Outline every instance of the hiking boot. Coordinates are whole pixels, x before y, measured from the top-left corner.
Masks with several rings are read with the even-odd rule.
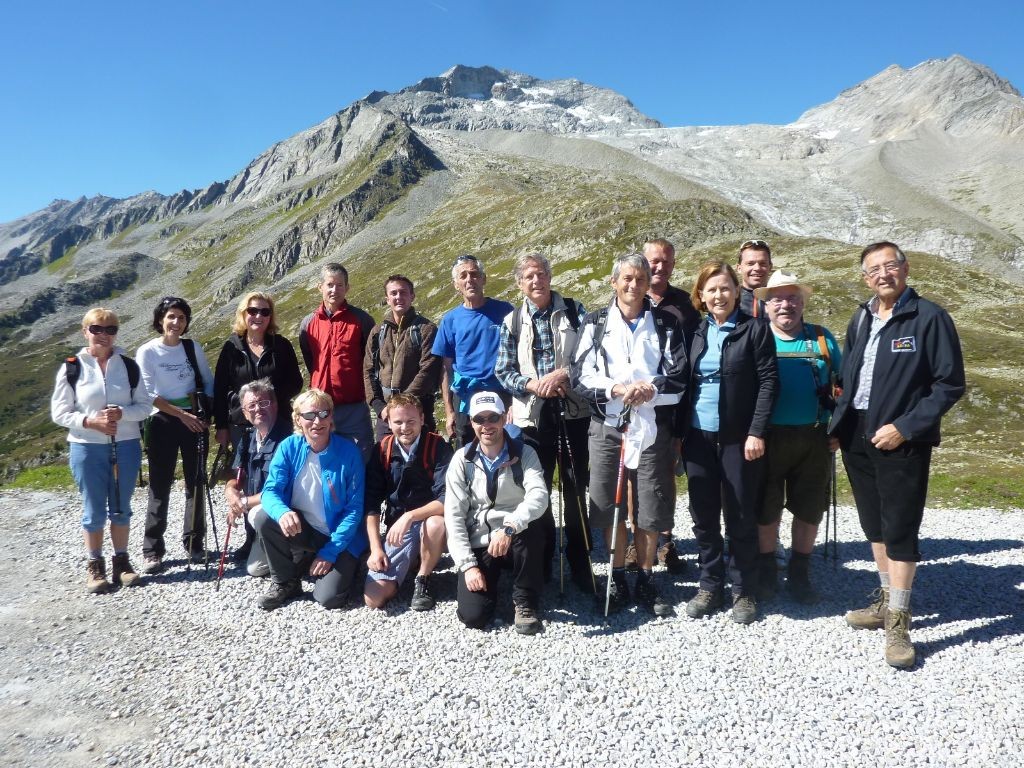
[[[433,609],[436,604],[436,600],[430,592],[429,577],[416,575],[414,585],[414,592],[410,604],[411,609],[417,611],[427,611]]]
[[[760,553],[757,562],[757,585],[756,594],[757,600],[766,602],[775,598],[777,594],[778,582],[778,570],[775,553]]]
[[[686,614],[692,618],[701,618],[710,615],[722,607],[723,601],[722,593],[719,591],[712,592],[704,589],[699,589],[697,593],[687,604],[685,610]]]
[[[518,634],[529,635],[535,635],[542,631],[543,626],[539,618],[537,617],[535,609],[528,605],[522,604],[516,604],[514,607],[515,614],[514,623],[515,630]]]
[[[631,596],[624,572],[613,572],[610,585],[610,594],[608,602],[608,612],[612,613],[625,608],[630,604]]]
[[[112,572],[111,579],[114,585],[119,585],[125,587],[130,587],[136,585],[142,580],[131,564],[127,553],[114,554],[112,561]]]
[[[820,596],[811,583],[809,576],[810,556],[793,552],[787,566],[787,578],[786,587],[791,596],[799,603],[806,605],[811,605],[819,602]]]
[[[904,669],[914,666],[916,658],[915,650],[910,638],[909,632],[911,621],[910,611],[898,611],[887,609],[885,615],[884,623],[885,635],[885,661],[892,667]]]
[[[643,579],[638,581],[635,593],[637,603],[641,606],[653,612],[656,616],[663,617],[674,616],[674,609],[673,605],[664,599],[659,593],[651,579]]]
[[[732,621],[739,624],[747,625],[753,623],[757,617],[757,611],[755,599],[751,596],[739,596],[734,599],[731,615]]]
[[[630,543],[626,546],[625,561],[625,567],[627,570],[634,571],[638,570],[638,563],[636,547],[634,543]]]
[[[110,589],[111,585],[106,579],[105,560],[102,557],[94,559],[89,559],[87,563],[87,577],[86,584],[88,592],[94,594],[104,593]]]
[[[870,629],[879,629],[884,628],[885,616],[888,609],[889,589],[878,587],[870,595],[873,601],[868,607],[849,611],[845,615],[846,622],[851,628]]]
[[[679,553],[673,539],[669,539],[665,544],[658,548],[657,554],[658,562],[665,566],[668,572],[674,575],[678,575],[684,573],[686,569],[686,560]]]
[[[294,580],[282,583],[272,582],[269,591],[259,598],[258,603],[259,607],[267,611],[271,611],[282,606],[287,601],[302,594],[302,588],[299,580]]]
[[[243,546],[236,550],[231,554],[232,560],[237,564],[244,565],[247,563],[251,550],[252,546],[250,542],[246,542]]]
[[[144,556],[144,560],[142,572],[150,575],[160,573],[163,569],[162,560],[162,556],[154,553],[146,553]]]

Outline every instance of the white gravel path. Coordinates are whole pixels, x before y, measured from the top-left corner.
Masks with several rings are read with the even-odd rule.
[[[814,559],[814,578],[827,598],[813,609],[796,605],[782,593],[752,627],[736,626],[724,612],[699,622],[685,617],[681,606],[694,593],[695,568],[674,580],[661,573],[680,615],[663,621],[630,609],[604,627],[597,608],[570,586],[562,599],[554,583],[546,598],[545,633],[532,639],[513,633],[507,599],[501,623],[487,633],[464,630],[455,615],[453,571],[439,577],[441,602],[433,613],[409,612],[407,589],[386,613],[364,608],[326,613],[308,598],[266,615],[253,604],[266,585],[231,568],[218,594],[201,566],[188,575],[181,560],[142,587],[100,597],[84,594],[78,498],[39,493],[0,491],[0,538],[7,552],[0,565],[0,763],[7,766],[300,766],[546,766],[805,765],[1018,766],[1024,764],[1024,512],[928,510],[922,548],[928,560],[918,573],[913,604],[919,663],[911,672],[892,671],[882,660],[882,632],[850,631],[840,617],[847,608],[861,605],[876,582],[853,510],[840,508],[840,566]],[[132,558],[139,566],[143,494],[136,492]],[[695,551],[683,525],[676,526],[686,553]],[[180,499],[168,529],[180,527]]]

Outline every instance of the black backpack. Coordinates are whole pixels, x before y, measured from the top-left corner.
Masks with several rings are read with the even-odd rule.
[[[596,353],[600,351],[608,320],[609,307],[607,306],[597,312],[597,315],[594,321],[594,330],[592,344],[592,350]],[[653,306],[651,310],[654,318],[657,333],[659,340],[659,345],[660,351],[663,357],[668,341],[668,330],[665,326],[664,321],[661,317],[653,313]],[[607,373],[607,359],[605,359],[605,368]],[[661,366],[661,360],[659,360],[659,371]]]
[[[130,396],[134,403],[134,395],[141,378],[141,371],[135,360],[125,354],[119,354],[126,368],[130,389]],[[71,388],[73,393],[75,393],[77,384],[81,374],[81,365],[80,360],[77,355],[66,357],[65,364],[65,370],[67,382]]]
[[[514,483],[520,488],[524,488],[524,475],[522,463],[522,456],[523,440],[516,438],[512,438],[505,429],[505,438],[509,453],[509,466],[511,470]],[[479,440],[475,437],[463,454],[467,486],[471,489],[475,470],[474,460],[479,449]],[[487,491],[492,507],[496,499],[496,484],[497,476],[488,476]]]

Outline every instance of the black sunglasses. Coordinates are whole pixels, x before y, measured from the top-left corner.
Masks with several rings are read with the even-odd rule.
[[[93,335],[104,334],[112,336],[117,334],[119,329],[118,325],[89,325],[87,329]]]
[[[161,301],[161,305],[169,305],[177,303],[185,303],[183,299],[179,297],[169,296],[165,296]]]
[[[253,317],[258,316],[266,317],[270,317],[273,311],[269,308],[251,307],[247,307],[246,312],[249,316]]]
[[[494,413],[487,415],[481,414],[473,417],[472,420],[475,424],[480,425],[496,424],[502,419],[502,415]]]
[[[331,411],[327,409],[322,409],[313,411],[303,412],[299,414],[301,417],[307,421],[312,422],[318,417],[321,419],[326,419],[331,415]]]

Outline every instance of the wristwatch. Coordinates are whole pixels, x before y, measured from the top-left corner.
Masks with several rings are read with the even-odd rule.
[[[510,538],[514,537],[517,532],[513,526],[507,524],[503,526],[502,530],[505,535]]]

